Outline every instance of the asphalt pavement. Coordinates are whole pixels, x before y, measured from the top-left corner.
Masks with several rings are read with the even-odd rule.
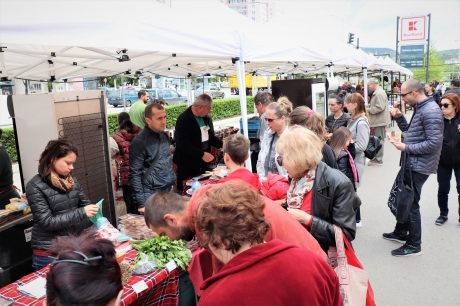
[[[374,291],[377,305],[391,306],[406,305],[460,305],[460,264],[457,257],[460,253],[460,226],[458,212],[458,202],[456,190],[455,179],[451,180],[451,192],[449,196],[449,220],[442,226],[435,225],[435,221],[439,214],[439,209],[437,205],[437,186],[436,175],[431,175],[423,187],[420,204],[421,208],[422,228],[422,255],[410,257],[393,257],[390,252],[403,244],[382,239],[382,233],[394,231],[395,219],[387,205],[387,201],[390,189],[399,170],[399,162],[400,152],[390,143],[386,140],[384,150],[384,166],[366,166],[358,192],[362,202],[361,210],[363,227],[357,230],[356,238],[353,242],[356,254],[367,271]],[[215,121],[215,127],[239,126],[240,115],[229,119]],[[14,180],[16,185],[20,187],[20,179],[17,165],[14,165]],[[386,131],[399,130],[396,125]],[[408,111],[406,115],[410,116],[412,112]]]

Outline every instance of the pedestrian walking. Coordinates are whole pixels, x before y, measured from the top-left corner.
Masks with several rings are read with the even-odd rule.
[[[403,246],[390,252],[394,256],[417,256],[422,254],[421,243],[421,222],[420,207],[419,203],[423,186],[430,174],[437,172],[438,165],[443,139],[443,117],[438,105],[432,102],[432,97],[426,97],[424,93],[423,87],[419,80],[415,79],[411,79],[403,83],[401,90],[401,96],[404,102],[414,108],[414,113],[410,125],[404,116],[396,107],[393,111],[393,116],[402,132],[407,132],[403,142],[393,142],[393,145],[399,150],[408,154],[408,160],[413,181],[414,199],[411,205],[409,216],[407,221],[403,223],[397,223],[393,232],[383,234],[383,238],[389,240],[396,241],[405,244]]]
[[[450,183],[452,176],[452,170],[455,174],[457,187],[457,192],[459,195],[459,206],[460,204],[460,112],[460,97],[455,94],[451,93],[443,96],[441,100],[441,110],[444,117],[444,128],[442,150],[437,171],[438,189],[438,205],[440,209],[440,216],[435,220],[436,225],[443,225],[448,219],[448,197],[450,189]],[[460,214],[460,205],[459,207],[459,216]]]

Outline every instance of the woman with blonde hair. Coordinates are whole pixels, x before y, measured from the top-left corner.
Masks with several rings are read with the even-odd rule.
[[[339,170],[331,168],[321,161],[322,157],[321,151],[323,145],[320,139],[312,132],[305,128],[298,127],[291,130],[281,136],[275,149],[279,155],[277,162],[280,166],[284,166],[288,174],[292,178],[287,196],[287,204],[290,212],[317,240],[326,252],[330,246],[335,246],[335,237],[333,225],[340,227],[349,241],[355,239],[356,227],[355,211],[362,204],[349,179],[342,174]]]
[[[358,174],[359,181],[355,183],[357,189],[362,181],[366,160],[364,153],[368,145],[370,133],[370,120],[364,103],[364,99],[362,95],[358,93],[354,93],[349,96],[345,102],[347,108],[352,117],[347,126],[350,131],[351,131],[353,140],[355,145],[355,158],[354,160]],[[358,209],[356,219],[358,227],[362,227],[360,211]]]
[[[287,119],[292,109],[292,104],[287,97],[280,97],[277,102],[272,102],[266,107],[265,120],[269,129],[266,130],[261,145],[261,151],[260,151],[257,163],[257,173],[260,178],[266,177],[269,172],[286,176],[286,171],[283,167],[278,165],[276,162],[277,155],[275,150],[276,144],[281,135],[288,130]]]
[[[289,127],[299,125],[307,128],[314,132],[321,140],[323,144],[322,153],[323,156],[322,161],[332,168],[337,168],[337,164],[332,150],[326,142],[326,138],[327,132],[325,126],[325,121],[323,116],[319,113],[312,110],[306,106],[299,106],[292,111],[289,116]]]

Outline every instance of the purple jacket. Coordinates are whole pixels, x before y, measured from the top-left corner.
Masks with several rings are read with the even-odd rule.
[[[407,131],[407,136],[403,139],[406,146],[406,151],[409,155],[409,160],[413,171],[428,175],[436,173],[441,152],[443,140],[443,131],[444,123],[443,116],[438,104],[433,102],[432,96],[416,104],[414,114],[410,124],[408,124],[405,117],[396,118],[397,123],[402,132]]]

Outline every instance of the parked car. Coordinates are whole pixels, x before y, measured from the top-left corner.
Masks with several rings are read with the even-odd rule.
[[[222,100],[225,96],[225,93],[215,86],[205,86],[204,89],[204,93],[210,95],[213,99],[217,98],[221,98]],[[201,94],[203,94],[203,88],[200,88],[195,91],[195,97],[196,97]]]
[[[109,91],[108,94],[108,104],[115,106],[113,107],[118,107],[119,105],[123,105],[123,99],[122,90],[117,90],[115,91]],[[138,91],[136,90],[126,90],[124,91],[125,95],[126,107],[129,107],[138,100]]]
[[[162,98],[166,101],[167,105],[175,105],[183,103],[187,103],[187,97],[181,95],[176,91],[172,89],[166,88],[154,88],[152,89],[146,89],[149,93],[149,97],[150,99],[148,103],[156,102],[157,99]]]

